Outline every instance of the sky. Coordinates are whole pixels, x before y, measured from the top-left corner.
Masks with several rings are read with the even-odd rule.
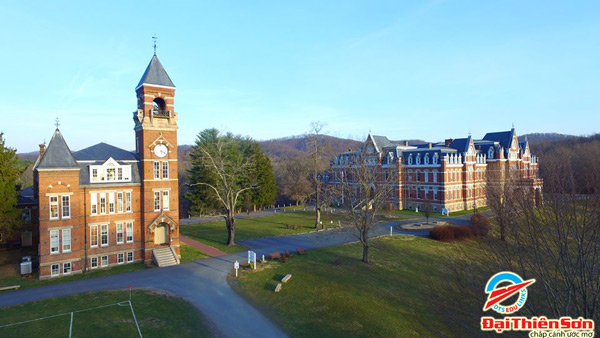
[[[2,79],[0,85],[3,118],[0,123],[7,145],[21,152],[36,151],[40,142],[49,142],[58,116],[62,133],[73,152],[103,141],[128,150],[134,149],[133,112],[137,109],[134,89],[153,55],[152,36],[158,35],[157,55],[177,88],[174,106],[179,115],[179,144],[192,144],[200,130],[214,128],[263,140],[308,133],[311,121],[321,121],[328,135],[362,140],[370,132],[395,140],[414,139],[437,141],[452,137],[482,137],[487,132],[509,130],[513,124],[518,134],[545,132],[585,135],[600,132],[600,1],[449,1],[172,1],[5,1],[0,2],[0,59]]]

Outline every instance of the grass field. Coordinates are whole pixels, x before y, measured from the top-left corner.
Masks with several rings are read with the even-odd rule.
[[[231,285],[248,300],[268,315],[290,335],[296,337],[426,337],[453,336],[460,337],[477,336],[481,334],[477,325],[482,312],[480,304],[464,304],[454,290],[448,290],[451,272],[446,264],[448,256],[457,254],[457,244],[442,243],[427,239],[408,236],[381,237],[372,241],[371,254],[372,264],[361,263],[362,246],[357,243],[313,250],[302,256],[292,256],[285,265],[276,261],[267,263],[257,272],[244,271],[238,279],[230,278]],[[457,314],[465,312],[465,321],[474,321],[470,327],[456,323],[445,316],[445,311],[435,302],[439,295],[434,294],[440,289],[445,290],[443,305],[458,307]],[[285,285],[280,293],[274,293],[275,285],[288,273],[293,275],[292,279]],[[340,265],[332,264],[338,257],[341,261]],[[469,247],[468,243],[461,243],[465,247]]]
[[[210,257],[203,252],[199,250],[184,243],[180,242],[180,254],[181,256],[180,263],[186,263],[194,260],[206,258]]]
[[[287,235],[314,231],[314,212],[304,211],[306,212],[286,212],[276,213],[271,216],[256,218],[238,219],[235,224],[236,228],[235,241],[240,240],[280,235]],[[225,245],[227,238],[227,232],[224,221],[201,223],[180,226],[180,232],[184,235],[228,253],[246,250],[245,246],[237,245],[229,248]],[[328,212],[322,214],[322,221],[325,226],[329,226],[336,225],[338,220],[344,221],[344,214],[332,214]],[[297,226],[302,225],[302,228],[296,229],[287,229],[285,225]]]
[[[68,337],[71,329],[73,337],[139,337],[137,327],[128,302],[129,293],[125,291],[104,291],[74,295],[33,302],[4,308],[0,308],[0,337],[6,338],[11,337]],[[140,330],[144,337],[210,337],[214,336],[205,320],[193,306],[179,298],[142,290],[133,290],[133,296],[131,301]],[[34,319],[38,320],[22,324],[5,327],[5,325]],[[101,307],[93,310],[85,310],[96,307]],[[41,319],[49,316],[56,316],[51,318]]]

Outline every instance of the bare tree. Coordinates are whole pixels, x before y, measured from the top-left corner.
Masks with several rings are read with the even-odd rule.
[[[487,202],[487,206],[490,208],[494,215],[495,221],[498,225],[501,241],[506,241],[506,234],[509,223],[513,220],[515,211],[513,195],[515,191],[517,183],[512,175],[505,175],[505,171],[500,168],[497,170],[489,170],[487,174],[486,194]]]
[[[328,168],[328,161],[323,161],[324,147],[322,136],[324,125],[322,122],[317,121],[310,124],[310,131],[307,137],[307,144],[310,160],[310,177],[313,189],[312,199],[315,205],[315,228],[318,228],[321,222],[321,208],[326,205],[329,200],[326,192],[327,188],[326,184],[321,178],[320,174]]]
[[[357,160],[357,164],[347,169],[347,179],[338,185],[345,197],[343,205],[348,212],[350,219],[350,226],[354,227],[358,233],[357,237],[363,246],[363,253],[362,260],[365,264],[370,262],[369,255],[369,233],[372,228],[377,222],[376,213],[385,206],[393,190],[393,183],[397,179],[397,175],[392,172],[382,171],[381,167],[369,162],[365,159],[361,158]]]
[[[229,134],[222,135],[215,129],[207,129],[200,133],[191,154],[193,166],[190,172],[190,199],[196,204],[212,204],[221,207],[224,212],[223,216],[225,220],[228,233],[227,246],[235,245],[235,216],[239,198],[243,192],[257,187],[255,180],[255,153],[252,148],[253,141]]]
[[[310,197],[313,192],[313,188],[311,183],[308,179],[310,172],[309,159],[303,158],[297,158],[295,159],[288,159],[281,164],[278,171],[278,177],[283,195],[296,202],[296,205],[303,203]]]

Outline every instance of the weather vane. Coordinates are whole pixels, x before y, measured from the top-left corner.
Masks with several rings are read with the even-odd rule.
[[[55,123],[56,129],[58,129],[60,125],[59,120],[58,116],[57,118],[56,116]]]
[[[155,33],[152,38],[153,40],[154,55],[156,55],[157,43],[157,38],[156,33]]]

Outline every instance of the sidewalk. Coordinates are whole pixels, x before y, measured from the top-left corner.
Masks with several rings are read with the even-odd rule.
[[[221,256],[227,254],[213,247],[200,242],[180,234],[180,241],[201,251],[202,251],[212,257]]]

